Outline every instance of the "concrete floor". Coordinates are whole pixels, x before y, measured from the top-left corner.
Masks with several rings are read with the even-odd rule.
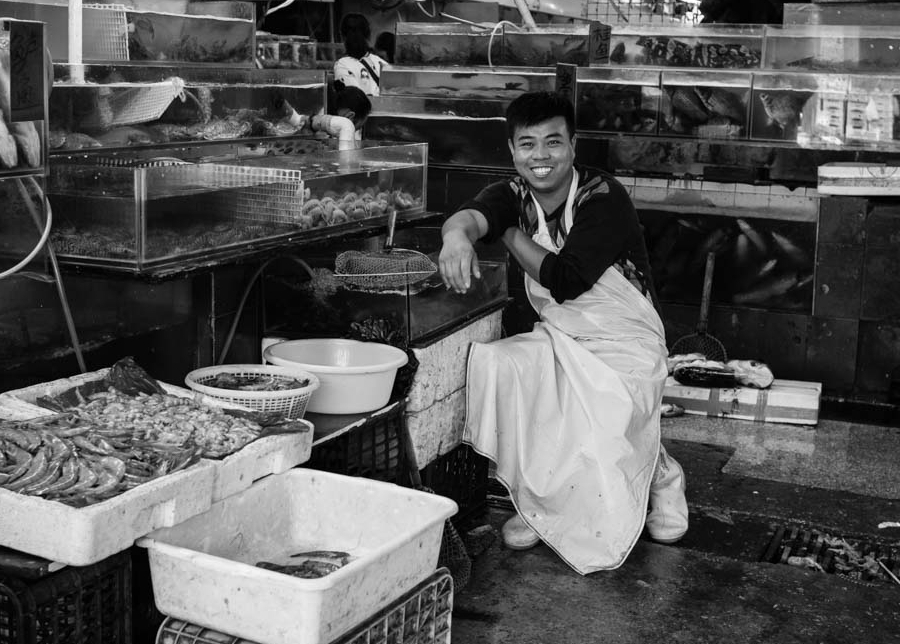
[[[777,526],[800,525],[847,538],[900,542],[900,528],[878,528],[879,522],[900,522],[900,429],[823,421],[816,427],[797,427],[687,416],[664,421],[663,434],[667,449],[682,463],[687,475],[692,528],[677,546],[661,546],[643,538],[619,570],[580,577],[544,545],[523,553],[504,549],[498,539],[474,561],[471,581],[456,593],[452,630],[453,643],[625,643],[832,644],[900,642],[900,586],[887,582],[861,583],[841,576],[759,560]],[[495,503],[486,519],[497,529],[511,512]]]

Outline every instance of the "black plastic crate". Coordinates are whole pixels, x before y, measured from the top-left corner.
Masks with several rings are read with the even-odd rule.
[[[451,624],[454,587],[452,577],[446,569],[438,569],[435,573],[398,599],[331,644],[451,644]],[[254,644],[249,641],[173,618],[166,618],[157,635],[156,644]]]
[[[406,448],[405,400],[394,403],[384,411],[361,419],[347,429],[313,446],[310,458],[303,466],[351,476],[356,476],[406,485],[410,482]],[[321,423],[308,415],[319,431]]]
[[[130,553],[125,551],[92,565],[83,567],[68,567],[35,580],[15,577],[0,569],[0,644],[131,644],[132,583]]]
[[[459,512],[450,520],[457,526],[465,526],[473,520],[483,514],[487,506],[489,460],[476,452],[468,445],[462,444],[449,452],[437,458],[420,471],[421,483],[436,493],[454,500],[459,505]]]

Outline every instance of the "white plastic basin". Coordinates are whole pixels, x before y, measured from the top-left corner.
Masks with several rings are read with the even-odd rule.
[[[298,368],[312,373],[318,377],[320,386],[310,397],[307,410],[314,413],[335,414],[363,413],[379,409],[388,403],[398,369],[407,363],[408,357],[404,351],[386,344],[343,339],[303,339],[276,343],[266,348],[263,355],[265,361],[280,366]]]

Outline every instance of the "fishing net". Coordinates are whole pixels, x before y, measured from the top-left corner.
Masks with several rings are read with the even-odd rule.
[[[384,251],[346,251],[339,254],[336,259],[334,276],[360,289],[377,292],[382,291],[400,289],[417,284],[435,273],[437,266],[428,256],[416,251],[401,249],[393,249]]]

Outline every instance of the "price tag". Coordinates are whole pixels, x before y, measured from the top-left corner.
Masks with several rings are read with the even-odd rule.
[[[574,105],[576,101],[576,66],[571,64],[563,63],[557,63],[556,70],[556,83],[555,87],[556,93],[566,96]]]
[[[45,108],[44,35],[43,23],[11,20],[8,24],[10,47],[10,107],[12,122],[44,120]]]

